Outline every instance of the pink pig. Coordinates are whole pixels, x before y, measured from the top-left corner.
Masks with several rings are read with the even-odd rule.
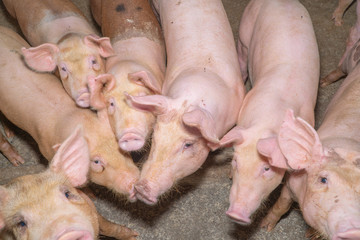
[[[101,27],[104,36],[110,37],[116,55],[107,59],[106,64],[106,72],[111,74],[110,79],[105,74],[102,79],[98,79],[90,85],[91,97],[91,106],[99,111],[104,111],[108,113],[110,122],[117,138],[120,148],[126,151],[136,151],[142,149],[152,131],[155,121],[155,117],[151,112],[139,111],[130,107],[127,103],[126,93],[136,96],[140,96],[154,94],[160,94],[165,71],[165,46],[161,31],[161,27],[152,10],[148,0],[118,0],[114,1],[100,0],[91,0],[91,6],[93,16]],[[108,81],[113,81],[111,78],[112,74],[115,78],[115,86],[110,89],[107,87],[103,88],[103,82]]]
[[[281,182],[285,171],[281,169],[270,166],[269,161],[283,157],[276,144],[276,137],[286,111],[290,107],[299,115],[314,125],[314,109],[316,101],[320,65],[318,48],[311,20],[307,10],[296,0],[252,0],[246,8],[242,17],[239,30],[238,52],[242,75],[245,80],[248,75],[253,87],[247,94],[238,116],[237,126],[228,132],[221,140],[220,144],[224,146],[232,143],[235,151],[232,163],[232,178],[233,182],[230,193],[230,206],[226,213],[231,219],[240,224],[250,224],[252,215],[269,195]]]
[[[53,146],[60,143],[73,132],[77,125],[83,125],[84,135],[88,142],[91,156],[90,171],[90,181],[111,189],[115,192],[125,194],[131,202],[136,200],[135,196],[134,185],[140,174],[139,170],[133,162],[129,153],[120,151],[106,115],[97,115],[87,109],[79,109],[68,96],[58,80],[54,75],[37,73],[27,68],[22,60],[21,47],[28,45],[19,35],[8,29],[0,27],[0,110],[9,121],[30,134],[37,143],[42,154],[49,160],[54,156],[56,150]]]
[[[58,71],[64,87],[67,92],[76,102],[79,107],[89,107],[90,99],[87,82],[99,74],[103,74],[105,70],[103,59],[114,54],[109,38],[101,38],[95,35],[95,32],[81,12],[70,0],[55,1],[49,0],[4,0],[4,5],[12,17],[16,18],[25,37],[33,47],[22,49],[27,65],[34,70],[40,72],[50,72],[55,70],[57,65]]]
[[[223,6],[221,0],[196,0],[190,1],[163,0],[152,2],[160,16],[167,49],[167,69],[161,95],[141,96],[128,96],[129,103],[135,108],[157,114],[157,121],[155,125],[149,157],[143,166],[140,179],[136,185],[137,198],[151,205],[157,203],[157,198],[171,187],[175,182],[199,169],[206,159],[211,147],[219,142],[219,138],[235,124],[237,115],[245,92],[237,59],[233,34]]]
[[[134,239],[138,234],[130,229],[120,225],[109,222],[97,213],[95,206],[85,194],[75,188],[84,185],[87,180],[87,175],[89,168],[89,150],[87,144],[80,127],[77,127],[73,133],[62,143],[50,164],[49,169],[39,174],[29,175],[12,180],[7,184],[0,187],[0,231],[5,227],[13,233],[16,239],[28,239],[71,240],[79,239],[86,240],[91,240],[96,239],[99,233],[115,237],[118,239]]]

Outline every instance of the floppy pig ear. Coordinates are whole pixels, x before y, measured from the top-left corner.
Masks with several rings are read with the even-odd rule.
[[[54,172],[59,173],[61,172],[65,174],[73,186],[76,187],[83,185],[87,180],[87,174],[89,169],[90,161],[90,156],[87,142],[83,136],[82,128],[79,126],[77,126],[74,132],[63,142],[52,160],[50,165],[50,169]]]
[[[232,128],[229,132],[224,135],[220,141],[220,145],[221,147],[225,147],[230,146],[234,144],[240,144],[244,141],[243,130],[240,126],[234,126],[236,127]]]
[[[101,57],[106,58],[115,55],[115,53],[110,41],[111,40],[107,37],[101,37],[101,38],[95,35],[86,35],[84,39],[85,44],[90,47],[94,47],[98,48]]]
[[[267,138],[259,139],[257,143],[257,149],[260,154],[266,157],[268,157],[269,164],[272,166],[285,169],[288,169],[289,167],[285,158],[281,151],[277,142],[277,138],[275,137],[269,137],[271,138]]]
[[[93,109],[100,110],[104,108],[106,108],[106,99],[105,101],[103,92],[111,91],[114,88],[115,84],[115,79],[113,75],[111,74],[105,73],[107,74],[103,74],[96,76],[98,77],[91,77],[88,81],[88,85],[90,93],[90,105]]]
[[[134,82],[139,85],[141,85],[148,88],[154,92],[156,94],[161,94],[161,86],[159,83],[151,73],[146,71],[138,71],[140,72],[136,72],[128,74],[128,79],[133,82]]]
[[[49,43],[45,43],[37,47],[33,47],[26,49],[25,47],[21,48],[26,63],[30,68],[40,72],[49,72],[53,71],[56,67],[56,55],[59,51],[59,48],[54,44]]]
[[[288,110],[286,113],[285,119],[279,130],[278,139],[279,146],[282,152],[286,158],[288,162],[288,166],[296,170],[308,167],[312,163],[317,161],[321,161],[324,155],[323,148],[318,135],[314,128],[310,126],[307,122],[300,118],[295,118],[292,110]]]
[[[151,112],[152,113],[156,115],[165,114],[168,108],[168,103],[169,99],[167,97],[160,95],[154,95],[138,96],[134,96],[127,94],[129,93],[124,92],[125,96],[126,96],[128,105],[138,110]]]
[[[8,195],[7,192],[6,188],[1,186],[0,187],[0,209],[3,209],[3,207],[2,207],[5,203],[7,200],[6,200]],[[1,213],[1,210],[0,212],[0,232],[5,226],[5,221]]]
[[[210,145],[209,146],[211,149],[213,144],[217,144],[219,143],[219,139],[216,135],[216,128],[215,123],[210,113],[206,110],[199,107],[196,107],[195,109],[184,113],[182,117],[183,123],[188,126],[192,127],[196,127],[201,133],[203,137],[204,138],[208,141]]]

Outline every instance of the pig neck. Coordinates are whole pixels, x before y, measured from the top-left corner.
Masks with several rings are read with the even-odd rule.
[[[146,70],[152,73],[161,86],[164,78],[165,66],[165,53],[164,46],[147,38],[143,37],[135,37],[137,38],[132,38],[115,42],[114,41],[112,45],[116,55],[107,59],[106,64],[106,72],[110,72],[116,69],[121,62],[132,62],[137,65],[140,65],[144,68],[140,70]]]

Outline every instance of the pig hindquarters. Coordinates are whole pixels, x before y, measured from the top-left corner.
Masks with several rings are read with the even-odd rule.
[[[165,70],[165,47],[160,26],[152,10],[148,0],[119,0],[113,1],[91,0],[91,6],[92,12],[98,23],[101,27],[103,35],[110,38],[116,55],[108,58],[106,62],[106,72],[112,74],[115,78],[114,88],[103,87],[103,83],[100,79],[90,84],[91,106],[98,111],[104,111],[108,113],[111,126],[114,131],[119,143],[120,148],[126,151],[137,151],[142,149],[152,131],[155,121],[155,117],[152,113],[133,109],[127,104],[126,94],[130,94],[136,96],[140,96],[154,94],[160,94]]]
[[[97,116],[87,109],[79,109],[65,92],[59,81],[53,75],[36,73],[28,69],[22,61],[20,47],[29,45],[18,35],[7,28],[0,28],[0,110],[8,120],[31,135],[37,143],[42,154],[49,160],[54,156],[55,150],[53,146],[63,141],[74,129],[76,125],[83,125],[84,134],[89,144],[91,157],[90,172],[90,180],[93,182],[128,196],[130,201],[135,201],[134,185],[140,174],[138,169],[133,162],[129,154],[119,151],[115,137],[110,127],[106,114]]]
[[[0,186],[0,229],[5,227],[12,232],[16,239],[43,239],[64,240],[79,239],[88,240],[97,239],[99,232],[99,223],[112,228],[110,233],[118,232],[123,234],[111,235],[119,239],[135,239],[137,233],[125,227],[111,223],[104,219],[98,214],[94,205],[88,197],[83,193],[75,188],[84,184],[87,180],[87,175],[89,168],[89,151],[87,143],[82,134],[82,130],[78,127],[63,143],[58,150],[51,162],[48,170],[42,173],[38,174],[23,176],[13,180],[4,186]],[[100,233],[105,235],[108,233],[101,230],[108,228],[100,225]]]
[[[88,87],[88,81],[105,72],[103,59],[112,55],[113,51],[112,47],[108,38],[101,38],[96,35],[94,30],[87,21],[80,10],[69,0],[56,1],[48,0],[4,0],[4,5],[12,17],[16,18],[24,35],[33,47],[22,49],[27,65],[34,70],[40,72],[49,72],[53,71],[57,68],[64,87],[68,94],[76,101],[77,105],[84,108],[89,107],[90,99]]]

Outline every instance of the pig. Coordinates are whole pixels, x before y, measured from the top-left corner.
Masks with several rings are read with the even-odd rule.
[[[84,135],[88,142],[91,156],[90,173],[90,180],[95,183],[106,187],[118,193],[122,193],[129,197],[129,201],[135,200],[134,184],[138,179],[140,172],[128,153],[119,150],[116,140],[111,128],[106,114],[98,115],[88,109],[78,108],[72,99],[68,97],[57,78],[51,74],[40,74],[28,69],[22,60],[21,47],[28,47],[27,43],[16,33],[1,26],[0,31],[0,110],[9,121],[30,134],[37,143],[40,151],[49,161],[55,153],[54,145],[62,142],[74,129],[76,125],[83,125]]]
[[[238,53],[241,71],[243,78],[251,80],[252,88],[246,95],[237,120],[237,125],[226,134],[220,141],[220,146],[234,146],[234,154],[231,164],[233,182],[230,191],[229,201],[230,205],[226,213],[229,218],[238,224],[247,225],[251,223],[252,217],[263,201],[267,199],[271,192],[281,183],[285,170],[271,166],[268,162],[278,158],[283,158],[281,152],[276,150],[276,137],[287,109],[292,108],[295,113],[307,120],[310,124],[314,125],[314,109],[316,101],[320,69],[319,53],[316,39],[310,16],[305,7],[296,0],[251,0],[245,9],[239,26]]]
[[[342,20],[344,13],[353,1],[354,0],[340,0],[338,1],[338,5],[337,7],[333,13],[332,18],[334,21],[336,26],[341,26],[343,24],[343,20]]]
[[[88,240],[97,239],[99,232],[104,235],[108,234],[119,239],[136,239],[137,233],[123,226],[109,222],[97,213],[95,206],[89,198],[82,192],[75,188],[85,184],[87,180],[87,175],[90,163],[89,159],[90,155],[87,142],[83,135],[82,129],[78,126],[74,131],[61,145],[51,161],[48,169],[42,173],[24,176],[15,179],[0,188],[0,223],[0,230],[5,227],[9,229],[14,235],[16,239],[57,239],[65,240],[86,239]]]
[[[360,136],[358,130],[360,130],[360,124],[358,120],[360,116],[360,65],[353,64],[348,66],[348,75],[342,83],[327,107],[323,121],[317,131],[302,118],[295,115],[293,111],[289,110],[280,129],[278,137],[278,147],[283,154],[285,158],[275,160],[270,164],[282,169],[290,170],[289,174],[283,187],[279,198],[260,225],[269,231],[273,229],[283,214],[287,212],[294,200],[298,202],[304,218],[308,225],[315,229],[319,235],[326,239],[338,240],[353,239],[360,239],[360,210],[359,206],[360,192],[359,184],[360,180],[360,168],[359,164],[360,154]],[[357,47],[350,51],[346,50],[346,55],[356,56]],[[359,4],[357,10],[357,16],[360,17]],[[354,28],[359,28],[359,18]]]
[[[95,110],[107,112],[113,129],[117,138],[120,148],[126,151],[138,151],[142,149],[151,133],[155,122],[155,117],[152,113],[144,111],[139,111],[130,107],[127,103],[126,93],[137,96],[156,94],[160,94],[165,72],[165,47],[160,25],[153,12],[150,4],[148,0],[119,0],[113,1],[91,0],[91,8],[94,18],[101,27],[103,35],[109,37],[116,55],[106,59],[106,71],[115,77],[115,87],[111,89],[102,87],[104,81],[111,81],[113,79],[93,81],[90,85],[91,105]]]
[[[4,0],[3,2],[7,10],[12,17],[16,18],[24,35],[32,47],[22,49],[27,65],[34,70],[40,72],[53,72],[57,67],[60,78],[66,91],[76,102],[79,107],[87,108],[90,104],[90,97],[88,87],[88,81],[93,78],[101,74],[105,73],[105,69],[103,59],[114,54],[109,38],[105,37],[101,38],[97,36],[95,31],[86,19],[82,12],[69,0],[56,1],[48,0]]]
[[[350,33],[347,39],[346,48],[345,52],[342,57],[336,69],[329,74],[325,77],[321,79],[320,83],[321,87],[325,87],[334,82],[347,75],[357,64],[359,60],[360,56],[360,20],[358,17],[355,24],[350,30]],[[359,1],[357,1],[357,5],[356,10],[358,16],[360,15],[360,10]]]
[[[161,95],[135,96],[127,94],[128,102],[133,107],[140,110],[152,112],[157,118],[154,128],[149,156],[142,168],[139,181],[135,185],[137,199],[154,206],[158,201],[158,197],[171,188],[174,183],[198,170],[206,159],[210,150],[218,143],[220,138],[235,124],[237,115],[245,93],[245,89],[241,76],[240,67],[237,61],[235,42],[229,22],[221,0],[197,0],[191,1],[162,0],[153,2],[154,7],[159,14],[161,20],[167,52],[167,68]]]

